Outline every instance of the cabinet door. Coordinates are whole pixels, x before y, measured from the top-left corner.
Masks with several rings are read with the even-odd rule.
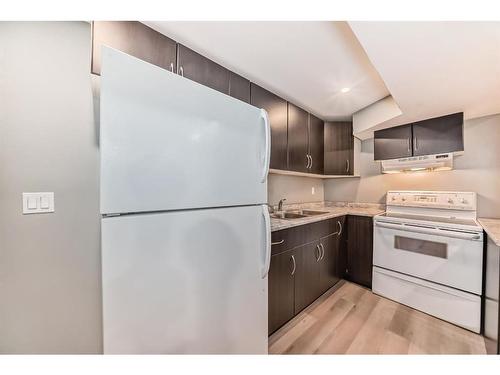
[[[94,21],[92,24],[92,53],[91,72],[100,76],[101,68],[101,46],[105,45],[121,51],[148,62],[166,69],[174,71],[176,66],[176,42],[171,39],[139,22],[135,21]]]
[[[457,113],[449,115],[417,122],[413,124],[413,156],[427,155],[460,151],[464,151],[463,134],[463,113]]]
[[[371,288],[372,280],[373,250],[373,225],[371,217],[355,216],[348,216],[348,223],[347,227],[348,233],[347,270],[348,279],[354,282],[365,286]]]
[[[270,335],[294,316],[294,274],[297,270],[297,261],[295,253],[292,249],[291,250],[272,256],[270,266],[268,280],[268,329]]]
[[[321,294],[320,289],[320,278],[319,260],[320,254],[319,245],[319,241],[315,241],[299,247],[295,249],[297,267],[295,275],[295,315],[297,314],[311,303]]]
[[[312,164],[309,169],[311,173],[323,174],[324,170],[324,122],[320,119],[311,114],[310,113],[309,122],[309,154],[311,158]]]
[[[250,104],[250,81],[242,77],[235,73],[231,72],[230,73],[229,95],[233,97],[243,101]]]
[[[353,175],[353,154],[354,142],[352,134],[352,122],[328,122],[324,124],[324,173],[328,175]]]
[[[320,266],[320,293],[324,292],[334,285],[340,280],[338,264],[338,257],[339,237],[337,232],[322,238],[320,240],[323,251],[322,257],[319,262]]]
[[[264,108],[267,112],[269,117],[271,128],[271,154],[270,167],[276,169],[287,170],[287,103],[285,100],[255,84],[251,83],[251,104],[259,108]]]
[[[384,160],[402,158],[412,156],[412,128],[411,124],[408,124],[391,128],[380,130],[374,132],[374,160]]]
[[[288,169],[290,170],[302,172],[309,172],[308,146],[309,142],[308,138],[309,118],[308,113],[302,109],[288,102]]]
[[[344,217],[339,218],[338,222],[340,223],[339,234],[339,240],[337,260],[338,270],[338,276],[342,279],[347,277],[347,269],[348,265],[347,260],[347,250],[348,228],[348,221],[346,220],[346,216],[342,216]]]
[[[211,88],[223,93],[229,94],[229,71],[220,65],[184,46],[178,43],[177,73],[192,80]]]

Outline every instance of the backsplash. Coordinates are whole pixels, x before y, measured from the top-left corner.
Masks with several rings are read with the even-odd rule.
[[[294,203],[313,202],[324,202],[324,188],[322,179],[284,175],[270,174],[268,178],[268,203],[272,205],[278,204],[279,200],[286,197],[286,203],[290,204]],[[314,194],[311,192],[314,187]]]
[[[374,203],[358,202],[344,202],[324,201],[319,202],[292,203],[286,203],[282,206],[284,210],[313,209],[320,209],[326,207],[353,208],[363,208],[379,210],[385,210],[385,204]],[[273,204],[273,208],[277,210],[277,204]]]

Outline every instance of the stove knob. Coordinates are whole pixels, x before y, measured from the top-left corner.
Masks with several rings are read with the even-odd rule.
[[[406,199],[405,197],[402,197],[402,200],[403,202],[407,200]]]
[[[462,204],[467,204],[468,203],[466,199],[464,198],[462,198],[461,201]]]
[[[448,197],[448,202],[449,204],[453,204],[453,199],[449,198]]]
[[[393,195],[391,199],[393,200],[391,201],[393,201],[397,200],[396,199],[395,195],[394,197]]]

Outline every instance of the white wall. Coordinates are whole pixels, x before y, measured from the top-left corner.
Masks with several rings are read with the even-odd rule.
[[[99,167],[97,130],[94,124],[90,75],[90,24],[83,22],[0,22],[0,311],[0,353],[102,353],[100,265]],[[55,214],[22,215],[21,193],[38,191],[55,191]]]
[[[272,205],[278,204],[279,200],[283,198],[287,199],[286,203],[320,202],[324,200],[324,188],[322,179],[284,175],[270,174],[268,180],[268,203]],[[313,186],[315,190],[315,194],[312,194],[312,190]]]
[[[451,190],[474,191],[478,193],[478,214],[483,217],[500,217],[500,114],[466,121],[464,128],[465,151],[463,155],[455,157],[454,170],[439,172],[425,172],[385,175],[380,174],[380,164],[373,161],[373,138],[362,142],[360,158],[360,179],[325,180],[325,200],[385,203],[385,191],[398,189],[405,190],[413,189],[424,190]]]

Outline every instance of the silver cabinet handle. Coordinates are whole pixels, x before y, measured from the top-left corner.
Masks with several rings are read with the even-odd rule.
[[[322,251],[321,253],[321,257],[320,260],[322,260],[324,258],[325,252],[323,244],[321,242],[320,246]]]
[[[319,262],[321,258],[321,251],[320,244],[316,245],[317,254],[316,261]]]
[[[306,169],[309,169],[311,167],[312,161],[310,158],[310,155],[308,154],[306,154],[307,162]]]
[[[272,242],[271,245],[277,245],[282,244],[286,241],[283,239],[277,242]]]
[[[339,227],[338,235],[339,237],[342,233],[342,225],[340,221],[337,222]]]
[[[407,148],[408,152],[411,152],[411,137],[408,137],[407,142]]]
[[[349,160],[350,159],[346,159],[346,172],[349,172],[350,167]]]
[[[179,68],[179,72],[182,77],[184,76],[183,68],[181,65]]]
[[[296,263],[294,255],[293,256],[292,254],[291,259],[293,263],[293,268],[291,272],[292,277],[293,276],[296,270]]]
[[[308,168],[312,169],[313,163],[313,159],[311,155],[309,155],[310,159],[310,167]]]
[[[170,70],[173,74],[174,72],[174,65],[172,61],[170,64]]]
[[[414,148],[416,152],[418,149],[418,140],[416,135],[414,138]]]

